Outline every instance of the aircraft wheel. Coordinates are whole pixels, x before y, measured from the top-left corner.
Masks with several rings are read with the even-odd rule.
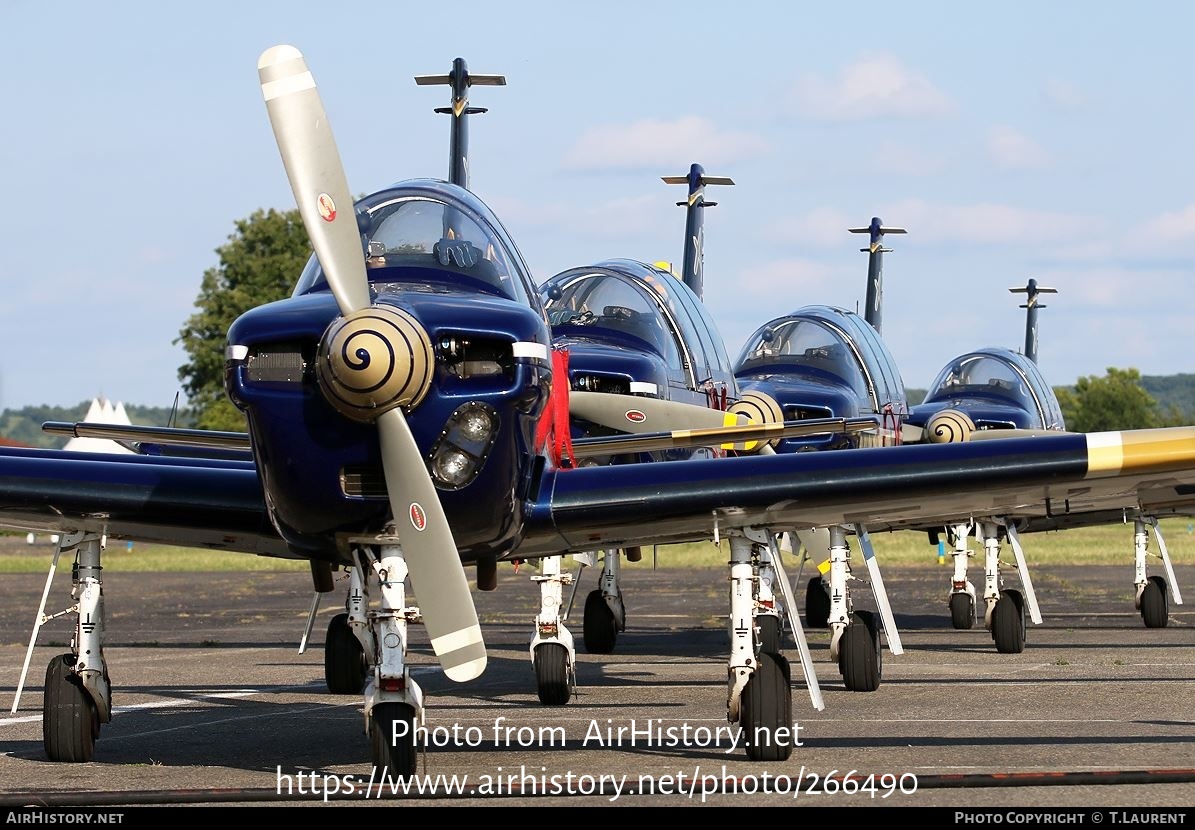
[[[92,760],[100,729],[100,720],[93,700],[83,687],[81,679],[71,670],[77,660],[73,654],[64,654],[53,659],[47,668],[43,700],[43,745],[48,759],[58,762],[88,762]]]
[[[1167,588],[1165,580],[1159,576],[1151,576],[1148,581],[1142,593],[1140,611],[1146,628],[1161,628],[1166,627],[1168,620],[1168,601],[1166,592]]]
[[[875,612],[862,610],[855,613],[857,619],[863,621],[871,637],[875,655],[877,683],[882,677],[883,654],[881,642],[881,625],[879,617]]]
[[[974,602],[969,593],[955,593],[950,596],[949,604],[953,629],[958,630],[970,630],[974,623]]]
[[[998,652],[1009,654],[1023,652],[1025,644],[1025,621],[1023,599],[1018,591],[1003,591],[993,611],[991,633]]]
[[[778,655],[782,652],[782,634],[780,618],[770,613],[756,617],[755,622],[759,629],[759,653]]]
[[[851,691],[871,692],[877,690],[880,684],[880,667],[875,638],[860,611],[846,628],[839,644],[839,669],[847,689]]]
[[[370,721],[371,757],[374,767],[380,771],[384,769],[390,778],[405,779],[414,775],[417,770],[416,721],[414,706],[404,703],[378,703],[372,709]]]
[[[783,656],[765,653],[759,656],[758,664],[742,693],[739,724],[745,732],[746,750],[749,759],[755,761],[783,761],[790,757],[792,746],[792,707],[791,688],[788,682],[789,670],[787,661]]]
[[[329,622],[326,634],[324,657],[325,682],[331,694],[360,694],[364,686],[366,672],[366,668],[363,648],[349,625],[347,613],[342,613],[333,617]]]
[[[536,647],[533,660],[538,694],[541,704],[556,706],[568,703],[570,696],[570,691],[568,672],[568,653],[566,647],[558,643],[546,642]]]
[[[830,598],[822,579],[818,576],[810,579],[807,585],[805,607],[805,625],[810,628],[818,628],[823,629],[827,627],[830,613]]]
[[[594,590],[587,595],[583,618],[583,637],[586,649],[590,654],[608,654],[613,653],[617,637],[618,626],[613,613],[603,597],[600,590]]]

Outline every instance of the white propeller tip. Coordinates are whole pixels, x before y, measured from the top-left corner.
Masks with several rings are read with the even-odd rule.
[[[487,664],[487,657],[483,657],[450,667],[445,667],[445,673],[448,678],[456,682],[466,682],[477,678],[481,676],[485,669]]]
[[[298,49],[293,46],[284,44],[272,47],[263,52],[259,58],[258,67],[259,70],[263,69],[288,61],[296,59],[302,59],[303,55]]]

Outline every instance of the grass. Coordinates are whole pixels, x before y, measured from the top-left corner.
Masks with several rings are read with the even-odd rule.
[[[1073,565],[1084,564],[1131,565],[1133,561],[1133,528],[1130,523],[1021,535],[1021,543],[1029,564]],[[904,532],[872,534],[871,539],[878,560],[885,565],[934,567],[940,564],[952,565],[952,548],[946,544],[944,562],[938,562],[938,547],[929,545],[926,533]],[[721,551],[709,542],[659,547],[657,551],[657,561],[660,568],[676,568],[724,567],[729,555],[729,543],[723,539]],[[1167,519],[1160,523],[1172,561],[1176,564],[1195,564],[1195,526],[1183,519]],[[983,546],[972,537],[968,546],[975,555],[972,562],[982,568]],[[646,547],[643,552],[643,563],[627,567],[651,567],[653,549]],[[852,561],[862,560],[856,540],[851,539]],[[1006,543],[1002,547],[1002,559],[1013,562],[1011,547]],[[1151,530],[1148,549],[1152,555],[1159,552]],[[1150,556],[1151,570],[1161,563],[1155,556]]]
[[[131,550],[116,542],[105,551],[103,563],[107,572],[307,572],[306,562],[238,553],[137,543]],[[1029,564],[1076,565],[1082,564],[1131,565],[1133,558],[1132,525],[1115,525],[1024,535],[1020,538]],[[871,538],[878,560],[885,565],[933,567],[952,564],[951,549],[946,546],[944,562],[938,561],[938,547],[929,545],[925,534],[909,532],[875,534]],[[654,552],[659,568],[724,568],[729,556],[729,543],[723,538],[721,550],[709,542],[661,546]],[[44,536],[37,546],[11,545],[4,549],[17,551],[0,554],[0,574],[46,572],[53,552]],[[1174,564],[1195,564],[1195,526],[1183,519],[1166,519],[1160,523]],[[645,547],[641,563],[627,565],[631,568],[652,568],[653,548]],[[974,564],[982,566],[984,548],[972,538],[968,545],[975,554]],[[1012,551],[1006,543],[1002,548],[1002,557],[1011,563]],[[861,560],[856,541],[852,541],[852,560]],[[1158,548],[1151,532],[1148,551],[1156,555]],[[1159,564],[1158,558],[1150,556],[1151,570]],[[70,561],[64,557],[59,568],[70,568]]]
[[[102,560],[105,571],[109,573],[188,572],[235,572],[284,571],[309,572],[307,562],[223,551],[136,543],[130,551],[121,543],[113,543],[106,549]],[[0,556],[0,574],[31,573],[46,573],[54,551],[46,537],[40,537],[39,544],[28,548],[29,552],[7,553]],[[69,570],[74,557],[64,555],[59,562],[59,570]]]

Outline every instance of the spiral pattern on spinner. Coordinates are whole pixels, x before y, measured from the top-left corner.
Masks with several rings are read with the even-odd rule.
[[[728,412],[746,416],[750,423],[759,424],[781,423],[784,419],[783,411],[778,402],[767,394],[755,391],[744,392],[737,401],[728,407]],[[765,444],[774,446],[778,441],[774,439],[766,442],[753,441],[734,445],[735,451],[756,452]]]
[[[424,398],[430,386],[433,363],[432,347],[426,331],[409,313],[395,307],[375,306],[337,319],[325,332],[321,340],[317,360],[317,379],[326,399],[341,413],[355,420],[369,422],[384,412],[397,407],[413,408]]]
[[[970,436],[976,429],[974,422],[963,412],[956,410],[948,409],[939,412],[932,416],[926,427],[930,442],[935,443],[950,443],[965,442],[969,440]]]

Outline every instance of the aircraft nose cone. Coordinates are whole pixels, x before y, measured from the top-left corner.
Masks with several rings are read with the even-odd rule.
[[[384,412],[398,407],[415,408],[430,388],[434,360],[430,340],[425,329],[409,313],[393,307],[374,306],[337,319],[323,334],[317,358],[317,376],[320,387],[327,400],[346,417],[363,422],[371,422]]]

